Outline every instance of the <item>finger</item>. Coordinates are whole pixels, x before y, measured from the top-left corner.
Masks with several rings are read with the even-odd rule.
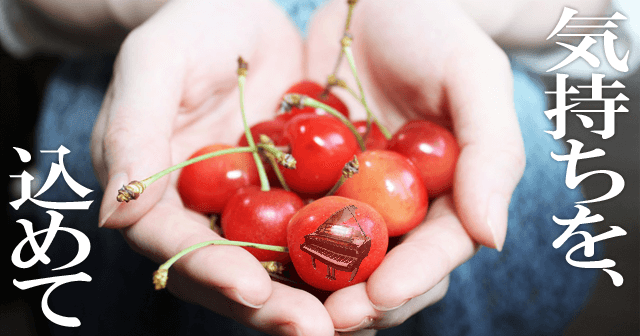
[[[372,274],[367,282],[367,293],[373,307],[380,311],[389,311],[397,309],[414,298],[426,293],[444,279],[451,271],[471,257],[475,252],[475,244],[458,219],[450,195],[446,195],[435,200],[430,209],[424,222],[406,235],[404,240],[387,254],[381,264]]]
[[[351,332],[369,328],[373,323],[378,314],[369,301],[366,290],[366,283],[360,283],[355,285],[349,286],[332,293],[325,302],[325,306],[331,317],[336,331],[341,332]]]
[[[121,227],[135,222],[155,204],[166,187],[166,179],[161,179],[145,191],[145,197],[129,204],[120,204],[116,202],[117,189],[133,180],[142,180],[170,166],[171,156],[169,141],[172,131],[172,123],[180,105],[182,65],[178,58],[173,58],[167,53],[157,52],[159,47],[140,34],[131,34],[124,43],[114,66],[114,73],[110,87],[109,99],[101,108],[101,125],[105,125],[94,138],[94,152],[101,153],[99,174],[106,184],[100,215],[100,223],[104,224],[108,220],[107,227]]]
[[[397,326],[403,323],[412,316],[425,308],[430,306],[438,302],[446,295],[449,284],[449,277],[448,275],[432,288],[425,293],[411,299],[405,304],[396,309],[381,313],[381,316],[375,319],[371,328],[380,329],[384,329]]]
[[[168,287],[178,298],[199,304],[219,314],[226,316],[255,329],[274,335],[298,335],[325,336],[334,335],[333,325],[329,316],[320,301],[307,292],[289,287],[276,282],[271,282],[272,294],[260,308],[253,308],[241,305],[213,290],[206,284],[178,275],[176,281]]]
[[[214,245],[201,248],[187,254],[178,260],[171,268],[191,278],[195,281],[216,289],[223,294],[233,300],[249,307],[260,307],[268,298],[271,294],[271,280],[262,266],[251,254],[241,247],[233,246]],[[123,229],[123,233],[127,240],[134,250],[158,262],[163,263],[186,248],[202,242],[222,239],[209,228],[207,220],[204,216],[196,217],[179,206],[177,191],[173,190],[166,195],[144,216],[136,224]],[[173,281],[169,277],[168,284]]]
[[[361,329],[361,330],[350,332],[340,332],[336,331],[336,335],[339,336],[373,336],[377,334],[377,330],[373,329]]]
[[[480,244],[501,250],[506,236],[508,207],[512,194],[524,171],[525,162],[524,147],[513,100],[512,76],[509,63],[504,53],[485,36],[486,40],[475,48],[470,48],[473,52],[459,50],[447,66],[446,85],[455,133],[461,149],[454,178],[454,200],[461,220],[470,235]]]
[[[326,300],[325,306],[332,317],[333,322],[336,329],[342,335],[359,335],[358,331],[364,331],[368,329],[384,329],[396,326],[401,324],[419,311],[437,302],[443,298],[448,288],[449,281],[449,277],[447,276],[428,291],[411,299],[405,304],[395,309],[384,311],[376,310],[370,303],[365,283],[359,284],[345,288],[334,293]]]

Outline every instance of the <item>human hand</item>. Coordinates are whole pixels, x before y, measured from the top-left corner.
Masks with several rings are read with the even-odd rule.
[[[346,288],[332,294],[325,304],[337,330],[350,331],[385,328],[399,324],[421,309],[439,300],[446,292],[449,272],[473,256],[479,244],[500,250],[506,236],[508,206],[511,195],[522,175],[525,163],[524,149],[513,101],[511,70],[506,56],[490,37],[453,2],[413,0],[409,1],[360,1],[355,7],[350,32],[353,37],[352,48],[368,104],[386,126],[394,130],[410,119],[428,119],[437,121],[453,130],[461,149],[451,194],[444,195],[432,202],[427,217],[423,223],[405,236],[400,244],[391,250],[366,283]],[[324,82],[333,69],[333,61],[340,52],[343,24],[347,11],[346,1],[338,0],[327,5],[314,19],[310,27],[307,52],[309,79]],[[338,75],[353,88],[357,87],[345,60]],[[352,99],[345,97],[356,119],[364,117],[363,109]]]
[[[246,87],[246,110],[249,125],[272,117],[281,95],[291,83],[302,78],[302,42],[299,34],[280,10],[269,1],[175,1],[169,2],[127,37],[115,62],[113,76],[92,135],[92,150],[94,165],[106,193],[100,211],[100,221],[105,227],[119,229],[133,249],[161,264],[185,248],[200,242],[221,238],[209,229],[208,218],[184,208],[176,188],[178,173],[152,183],[137,201],[121,204],[116,202],[117,189],[133,180],[141,180],[184,160],[199,148],[212,143],[235,143],[242,132],[238,85],[236,71],[238,56],[242,55],[249,65]],[[247,250],[232,246],[212,246],[190,253],[174,265],[168,285],[169,290],[182,299],[198,303],[218,313],[228,316],[256,329],[275,334],[293,334],[295,329],[307,335],[333,335],[333,325],[322,303],[306,292],[272,282],[261,264]]]

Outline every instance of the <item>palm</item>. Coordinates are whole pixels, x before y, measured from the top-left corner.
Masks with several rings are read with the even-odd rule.
[[[393,131],[410,119],[433,119],[452,128],[461,146],[461,154],[457,164],[453,195],[445,195],[432,202],[426,219],[422,224],[404,237],[402,243],[393,249],[365,284],[335,292],[325,304],[337,328],[355,326],[367,316],[374,319],[368,326],[382,328],[397,324],[424,307],[438,300],[445,293],[448,273],[473,255],[478,243],[492,247],[501,245],[506,227],[506,204],[495,204],[493,212],[500,215],[493,229],[487,226],[492,204],[487,205],[490,194],[498,192],[508,199],[522,173],[523,162],[518,162],[515,169],[509,169],[501,176],[496,172],[504,170],[504,162],[515,162],[524,153],[512,102],[509,67],[503,52],[463,13],[454,5],[443,2],[401,1],[359,2],[355,9],[350,31],[353,37],[352,49],[368,103],[374,113]],[[307,68],[311,79],[324,82],[334,67],[333,59],[338,56],[347,8],[343,1],[332,1],[315,19],[311,27],[308,42]],[[344,59],[338,77],[346,81],[353,89],[358,88]],[[365,115],[358,102],[344,94],[353,114],[363,119]],[[502,133],[513,142],[500,145],[489,135]]]
[[[236,144],[243,130],[236,71],[238,55],[249,63],[245,94],[245,108],[249,124],[272,117],[282,92],[292,83],[302,78],[302,42],[296,30],[270,1],[254,1],[247,7],[238,2],[176,1],[169,3],[127,38],[114,65],[114,73],[93,137],[94,162],[106,189],[101,214],[108,227],[119,228],[133,248],[158,262],[163,262],[183,249],[201,241],[220,239],[209,227],[208,218],[184,208],[176,189],[177,173],[156,181],[134,202],[116,206],[113,195],[119,186],[133,180],[140,180],[184,160],[199,148],[212,143]],[[167,287],[180,298],[199,303],[210,309],[262,330],[277,333],[293,325],[310,334],[333,334],[332,324],[322,304],[308,293],[272,282],[261,264],[244,249],[230,246],[216,246],[198,250],[187,255],[175,264]],[[118,209],[110,215],[110,209]]]

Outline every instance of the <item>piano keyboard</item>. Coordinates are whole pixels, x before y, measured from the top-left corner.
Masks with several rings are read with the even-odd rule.
[[[344,271],[350,271],[356,266],[357,258],[337,253],[316,245],[303,244],[301,247],[302,250],[308,253],[313,257],[318,259],[327,265]]]

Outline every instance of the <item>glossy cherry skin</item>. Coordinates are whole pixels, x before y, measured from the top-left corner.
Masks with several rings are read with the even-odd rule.
[[[293,264],[300,278],[309,285],[322,290],[333,291],[355,284],[366,281],[382,261],[386,253],[388,242],[387,230],[382,217],[377,211],[370,206],[360,201],[334,196],[327,196],[319,199],[307,205],[295,214],[289,223],[287,231],[289,253]],[[353,221],[348,222],[350,230],[348,236],[354,237],[367,237],[370,241],[370,250],[362,259],[354,278],[350,281],[352,273],[335,269],[335,280],[327,279],[327,265],[316,257],[314,269],[311,255],[301,249],[301,244],[305,243],[305,236],[314,233],[328,218],[341,209],[350,205],[354,205],[356,209],[352,210],[357,222]],[[362,244],[362,238],[351,238],[351,244]],[[364,230],[364,235],[360,234]]]
[[[282,141],[283,132],[284,126],[284,121],[277,119],[273,119],[260,122],[250,127],[250,131],[256,144],[259,143],[259,135],[264,134],[268,136],[273,141],[275,145],[280,145]],[[238,141],[238,146],[242,147],[249,146],[244,132]]]
[[[349,117],[349,111],[346,105],[336,96],[330,92],[325,92],[325,88],[316,82],[308,81],[302,81],[295,84],[287,90],[285,94],[299,94],[304,95],[319,101],[335,109],[348,119]],[[275,118],[278,120],[287,121],[300,114],[316,114],[323,115],[327,114],[324,110],[311,107],[305,107],[301,109],[294,106],[290,111],[280,114]]]
[[[178,190],[184,204],[188,208],[205,214],[214,213],[221,213],[230,197],[239,188],[250,185],[259,185],[259,178],[256,165],[253,156],[249,153],[234,153],[214,157],[182,168],[178,182]],[[190,158],[204,154],[234,147],[224,144],[215,144],[203,148],[194,153]]]
[[[241,189],[229,200],[221,216],[221,225],[225,238],[231,240],[281,246],[287,246],[287,225],[296,212],[304,206],[304,202],[295,193],[273,188],[266,192],[255,186],[250,186]],[[285,253],[246,247],[244,247],[260,261],[278,261],[284,263],[289,262],[289,254]]]
[[[357,155],[359,163],[359,172],[345,182],[337,191],[336,195],[354,199],[367,203],[377,210],[384,218],[390,237],[403,235],[421,223],[426,214],[428,205],[428,196],[418,171],[409,159],[397,153],[384,150],[365,151]]]
[[[433,122],[424,120],[414,120],[406,123],[397,131],[389,142],[388,149],[399,153],[409,158],[415,165],[418,169],[425,186],[430,197],[435,197],[449,190],[453,184],[453,180],[458,157],[460,152],[459,146],[455,138],[451,132],[445,128]]]
[[[284,121],[275,119],[260,122],[254,125],[250,129],[250,131],[256,144],[260,142],[259,138],[260,134],[267,135],[274,143],[274,145],[279,146],[283,144],[283,135]],[[261,156],[263,164],[271,186],[280,186],[280,182],[269,160]],[[249,146],[244,132],[238,141],[238,146],[243,147]]]
[[[282,173],[289,187],[294,191],[305,194],[319,194],[327,192],[339,180],[344,164],[353,159],[359,148],[354,136],[346,126],[337,118],[330,116],[323,116],[312,114],[303,114],[297,116],[288,122],[285,126],[283,143],[290,145],[290,153],[297,161],[296,169],[283,169]]]
[[[366,139],[365,144],[366,149],[368,150],[387,149],[388,141],[375,123],[372,123],[370,132]],[[353,124],[360,135],[364,137],[366,130],[366,120],[352,122]]]

